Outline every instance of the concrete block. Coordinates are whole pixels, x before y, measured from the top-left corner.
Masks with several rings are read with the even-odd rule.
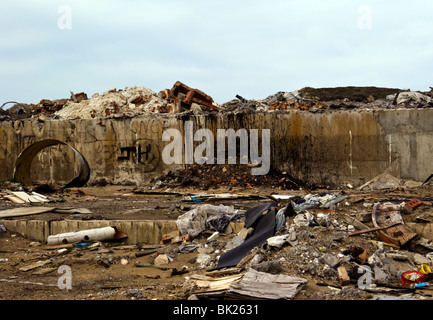
[[[40,241],[45,241],[49,234],[49,224],[47,221],[35,220],[2,220],[2,224],[4,224],[7,230],[12,232],[17,233],[29,239]]]
[[[340,266],[337,268],[339,279],[340,285],[345,286],[343,285],[348,285],[350,283],[350,279],[347,272],[346,268],[344,266]]]
[[[415,198],[410,201],[405,203],[405,210],[410,213],[411,212],[417,208],[424,203],[424,202],[416,198]]]

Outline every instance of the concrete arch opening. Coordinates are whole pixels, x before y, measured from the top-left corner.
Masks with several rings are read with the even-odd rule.
[[[33,185],[33,180],[31,176],[31,170],[32,162],[36,155],[44,149],[52,146],[61,145],[67,146],[74,152],[76,157],[78,160],[78,174],[70,182],[65,184],[63,188],[76,187],[82,187],[87,183],[90,177],[90,168],[87,161],[79,151],[70,145],[60,140],[48,139],[49,140],[44,140],[34,143],[22,151],[18,157],[15,164],[14,179],[26,185]]]

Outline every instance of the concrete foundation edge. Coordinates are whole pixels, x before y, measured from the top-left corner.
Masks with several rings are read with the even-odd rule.
[[[83,221],[79,220],[57,221],[29,220],[2,220],[1,223],[5,225],[6,229],[11,232],[17,233],[29,239],[35,240],[45,244],[48,236],[57,234],[105,227],[110,226],[114,226],[123,232],[128,236],[127,244],[136,244],[140,243],[153,244],[160,244],[162,235],[177,230],[176,220],[137,221],[131,220],[95,220]],[[232,232],[238,232],[242,227],[244,223],[231,223]]]

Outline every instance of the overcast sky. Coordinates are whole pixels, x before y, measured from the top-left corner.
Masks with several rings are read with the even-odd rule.
[[[101,93],[111,88],[123,89],[127,86],[143,86],[156,92],[171,87],[178,80],[194,88],[200,89],[213,97],[216,102],[223,103],[234,99],[237,93],[248,99],[261,99],[280,91],[291,91],[305,87],[366,86],[388,87],[426,91],[433,85],[433,2],[426,0],[396,1],[386,0],[337,0],[197,1],[79,0],[0,0],[0,105],[11,100],[26,103],[37,103],[42,99],[69,98],[71,92]]]

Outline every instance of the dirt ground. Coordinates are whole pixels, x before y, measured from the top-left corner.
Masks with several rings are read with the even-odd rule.
[[[203,268],[197,261],[197,251],[183,253],[179,251],[180,244],[146,244],[128,245],[104,241],[93,247],[77,248],[71,245],[50,247],[7,231],[0,240],[0,300],[183,300],[193,297],[197,293],[184,285],[189,276],[197,274],[208,275],[212,268]],[[326,253],[338,255],[352,248],[369,248],[368,255],[373,254],[378,249],[376,233],[372,232],[357,236],[345,237],[348,232],[340,227],[346,226],[340,215],[372,210],[370,205],[375,202],[391,201],[395,203],[418,198],[427,201],[433,198],[433,189],[429,185],[417,188],[371,191],[342,190],[349,196],[346,201],[333,207],[328,212],[330,218],[339,222],[339,228],[331,228],[318,225],[296,227],[298,245],[286,245],[279,249],[265,249],[265,261],[278,261],[281,268],[280,273],[306,278],[308,282],[297,295],[296,299],[341,300],[370,300],[378,293],[359,289],[355,280],[344,286],[340,285],[336,271],[324,268],[322,263],[316,262]],[[75,214],[71,215],[47,214],[38,215],[37,219],[173,219],[200,204],[187,201],[180,193],[197,193],[201,190],[171,189],[169,194],[157,194],[155,189],[149,194],[133,192],[134,187],[114,186],[72,189],[47,195],[56,200],[47,206],[89,208],[93,214]],[[292,190],[236,188],[206,189],[206,193],[229,193],[261,195],[263,199],[214,200],[208,203],[230,205],[237,209],[246,210],[256,205],[273,201],[265,198],[271,194],[306,195],[304,190]],[[216,241],[209,243],[207,239],[213,232],[207,231],[191,243],[211,248],[215,254],[221,251],[234,234],[220,234]],[[173,260],[158,269],[154,263],[157,256],[165,253]],[[64,288],[66,283],[62,266],[70,266],[71,288]],[[0,208],[4,209],[22,206],[3,199],[0,203]],[[422,299],[430,299],[433,291],[423,290]],[[24,269],[38,262],[44,265],[28,270]],[[149,254],[137,257],[136,253],[154,250]],[[408,292],[400,291],[393,296],[402,296]],[[329,192],[333,190],[315,190],[314,193]],[[33,215],[19,219],[35,219]],[[294,217],[288,217],[288,223],[293,222]],[[395,283],[391,288],[397,288],[399,284]],[[430,206],[426,206],[425,210],[430,210]]]

